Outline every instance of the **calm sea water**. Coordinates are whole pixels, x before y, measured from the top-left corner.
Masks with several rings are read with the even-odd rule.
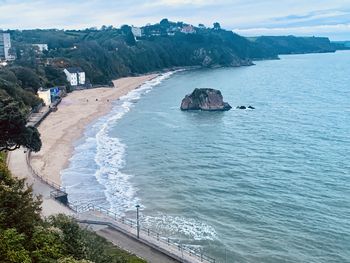
[[[68,188],[70,200],[79,203],[90,202],[106,206],[122,215],[134,216],[134,205],[141,203],[143,224],[198,250],[202,249],[220,262],[340,262],[350,262],[350,52],[339,52],[334,54],[322,54],[281,56],[281,60],[255,62],[257,66],[208,70],[186,71],[164,76],[151,82],[117,102],[112,112],[89,127],[84,136],[78,143],[69,168],[63,172],[63,182]],[[226,112],[183,112],[179,110],[180,103],[185,94],[189,93],[195,88],[216,88],[221,90],[225,100],[233,106],[242,105],[254,105],[255,110],[233,110]]]

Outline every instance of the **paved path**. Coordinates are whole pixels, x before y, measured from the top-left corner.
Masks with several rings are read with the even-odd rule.
[[[95,232],[99,235],[111,241],[111,242],[119,247],[128,251],[132,251],[136,254],[140,256],[148,262],[157,263],[173,263],[178,262],[164,254],[163,254],[156,250],[130,238],[124,234],[117,231],[111,227],[107,227]]]
[[[22,179],[26,179],[27,184],[32,185],[33,189],[33,193],[37,196],[42,196],[42,215],[45,217],[61,213],[73,216],[75,213],[67,207],[56,201],[50,198],[50,192],[54,189],[45,183],[43,183],[40,179],[33,175],[27,165],[26,158],[26,152],[22,148],[8,153],[8,166],[12,174],[16,177]]]
[[[27,123],[27,126],[35,126],[42,121],[43,118],[49,114],[50,108],[47,106],[43,106],[37,113],[33,113],[31,114],[29,119]]]
[[[105,238],[111,242],[115,245],[129,252],[137,255],[142,258],[148,262],[157,263],[177,263],[179,262],[156,250],[141,243],[118,231],[111,227],[107,226],[96,228],[92,225],[89,225],[97,234]]]
[[[153,250],[157,250],[159,254],[167,255],[168,258],[172,258],[174,262],[197,263],[202,262],[214,262],[214,260],[205,260],[205,256],[195,255],[186,251],[182,250],[182,247],[177,245],[171,240],[162,238],[152,231],[148,232],[146,228],[140,231],[139,238],[137,238],[137,229],[135,223],[131,224],[132,222],[118,218],[115,220],[112,214],[107,215],[98,211],[94,210],[81,213],[78,214],[78,220],[87,224],[101,227],[101,225],[108,227],[96,232],[102,234],[106,237],[110,237],[114,233],[120,233],[118,234],[128,236],[130,241],[126,249],[130,251],[135,251],[136,255],[140,251],[139,246],[143,247],[143,251],[142,257],[147,258],[147,251]]]

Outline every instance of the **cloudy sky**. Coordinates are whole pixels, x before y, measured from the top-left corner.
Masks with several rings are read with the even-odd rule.
[[[130,0],[126,1],[80,0],[22,0],[0,0],[0,28],[8,29],[48,28],[71,29],[78,29],[96,26],[111,25],[118,27],[123,24],[139,26],[149,23],[155,23],[166,17],[173,21],[184,21],[196,25],[200,22],[210,27],[216,20],[226,29],[231,29],[240,34],[248,36],[265,35],[287,35],[291,34],[303,36],[327,36],[334,40],[350,40],[350,0],[222,0]]]

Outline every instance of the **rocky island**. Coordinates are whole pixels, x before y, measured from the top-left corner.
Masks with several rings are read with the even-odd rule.
[[[181,110],[185,111],[190,110],[216,111],[229,111],[232,107],[228,103],[223,101],[223,97],[220,91],[215,89],[205,88],[200,89],[196,88],[191,94],[186,95],[181,104]]]

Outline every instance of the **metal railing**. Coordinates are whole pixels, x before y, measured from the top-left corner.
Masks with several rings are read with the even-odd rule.
[[[142,232],[144,236],[152,237],[159,242],[164,244],[178,251],[183,255],[185,254],[191,258],[197,259],[201,262],[211,263],[215,263],[216,261],[215,259],[202,253],[198,253],[197,251],[192,250],[170,238],[163,237],[161,234],[148,228],[142,227],[141,225],[140,230],[140,235]],[[120,217],[115,213],[109,210],[102,207],[91,204],[81,205],[75,205],[71,203],[68,203],[68,206],[74,211],[78,213],[82,213],[90,211],[96,211],[101,213],[105,215],[110,219],[137,230],[137,222],[128,218],[124,217]],[[102,223],[107,223],[102,221],[98,221]]]
[[[26,159],[27,166],[32,174],[36,177],[38,178],[44,183],[48,185],[54,189],[54,191],[59,192],[66,194],[66,190],[65,187],[62,187],[58,184],[38,174],[33,168],[30,163],[31,151],[29,150],[27,150]]]
[[[30,126],[38,127],[40,124],[53,110],[55,108],[61,103],[62,99],[63,98],[60,98],[54,102],[50,105],[49,105],[47,110],[44,112],[42,112],[41,116],[39,116],[37,120],[33,121],[35,123]],[[29,122],[32,117],[32,116],[35,112],[32,110],[27,117],[27,126]],[[38,114],[40,113],[35,113]]]
[[[145,236],[152,237],[161,243],[165,244],[173,249],[177,250],[181,253],[205,263],[214,263],[217,261],[215,259],[202,253],[199,253],[169,238],[164,237],[159,233],[149,228],[140,227],[140,233],[143,233]],[[103,207],[91,204],[80,205],[76,205],[68,202],[67,206],[73,211],[79,214],[90,211],[96,211],[101,213],[105,215],[110,219],[137,230],[137,222],[128,218],[124,217],[120,217],[115,213]],[[62,187],[54,182],[38,174],[32,167],[30,163],[30,157],[31,153],[29,150],[26,155],[26,159],[27,165],[33,175],[40,179],[44,183],[48,185],[54,189],[54,190],[50,192],[50,197],[55,198],[67,194],[65,187]],[[134,233],[129,232],[130,235]]]

